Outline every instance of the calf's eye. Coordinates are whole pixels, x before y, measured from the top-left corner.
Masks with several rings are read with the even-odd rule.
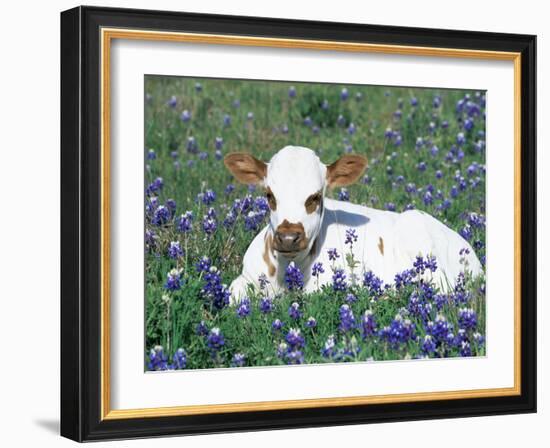
[[[268,204],[271,210],[275,211],[277,205],[275,197],[270,188],[268,187],[266,190],[266,198],[268,202]]]
[[[321,201],[321,194],[322,193],[318,192],[309,196],[305,202],[305,207],[308,214],[310,214],[314,212],[317,208]]]

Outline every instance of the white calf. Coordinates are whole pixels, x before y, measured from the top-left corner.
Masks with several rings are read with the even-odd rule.
[[[395,274],[410,268],[418,255],[435,257],[438,268],[432,278],[444,291],[453,286],[458,274],[467,268],[474,276],[482,273],[482,267],[469,243],[458,234],[425,212],[413,210],[400,213],[378,210],[350,203],[325,198],[325,188],[346,186],[355,182],[368,166],[366,158],[356,155],[345,155],[331,165],[325,166],[311,149],[287,146],[274,155],[268,164],[244,153],[229,154],[225,159],[225,164],[238,181],[248,184],[257,184],[264,187],[270,208],[270,222],[255,238],[245,253],[242,274],[231,284],[232,302],[245,295],[249,287],[259,288],[259,278],[264,277],[269,281],[268,292],[277,293],[285,288],[285,270],[292,261],[304,275],[304,290],[311,291],[332,281],[333,268],[344,269],[349,280],[352,274],[345,257],[350,251],[350,245],[345,244],[347,229],[353,229],[357,237],[352,246],[354,259],[358,262],[353,271],[354,275],[370,271],[387,283],[393,283]],[[311,277],[311,268],[315,262],[322,262],[325,271],[317,278]],[[340,256],[336,261],[329,260],[328,249],[335,249]],[[462,249],[467,249],[462,257],[458,257]]]

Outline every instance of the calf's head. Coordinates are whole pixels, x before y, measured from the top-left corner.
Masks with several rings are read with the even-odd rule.
[[[330,165],[323,164],[315,153],[308,148],[288,146],[276,153],[267,164],[246,153],[230,153],[225,158],[224,163],[237,180],[246,184],[255,184],[263,187],[270,210],[270,223],[273,233],[273,249],[287,258],[295,258],[310,251],[313,243],[320,230],[324,210],[323,201],[326,187],[340,187],[352,184],[360,177],[367,165],[366,157],[356,155],[345,155]]]

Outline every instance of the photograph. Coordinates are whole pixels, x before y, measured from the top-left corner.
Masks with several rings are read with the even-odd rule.
[[[145,74],[144,79],[144,221],[145,317],[144,370],[148,372],[200,369],[241,368],[310,364],[396,361],[419,362],[428,359],[487,356],[485,269],[486,261],[486,91],[476,90],[238,79],[198,78]]]

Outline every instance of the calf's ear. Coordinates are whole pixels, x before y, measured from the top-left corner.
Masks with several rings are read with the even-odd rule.
[[[224,159],[224,163],[227,168],[239,182],[247,184],[258,184],[263,182],[267,174],[267,164],[246,153],[229,153]]]
[[[346,154],[327,167],[326,179],[329,187],[340,187],[350,185],[357,181],[367,167],[367,158],[363,156],[351,154]]]

